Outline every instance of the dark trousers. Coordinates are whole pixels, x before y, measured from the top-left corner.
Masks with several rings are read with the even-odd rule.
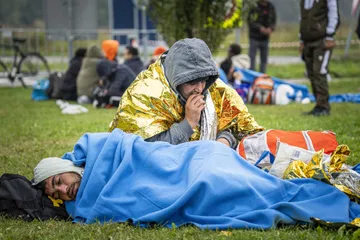
[[[256,65],[256,57],[257,51],[259,48],[260,52],[260,72],[265,73],[266,71],[267,62],[268,54],[268,48],[269,40],[258,40],[252,39],[250,38],[249,56],[251,61],[250,65],[250,69],[255,71]]]
[[[317,40],[319,41],[308,42],[304,42],[304,59],[306,66],[307,71],[311,84],[314,96],[316,100],[316,106],[319,107],[325,108],[330,110],[330,106],[328,101],[329,99],[329,89],[327,79],[328,69],[328,65],[332,54],[332,50],[328,50],[324,48],[324,40]]]

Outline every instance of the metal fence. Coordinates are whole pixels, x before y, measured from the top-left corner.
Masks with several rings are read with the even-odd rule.
[[[157,45],[167,45],[162,41],[162,37],[153,30],[142,30],[128,29],[111,31],[107,30],[82,31],[80,30],[69,32],[65,30],[60,31],[40,29],[16,28],[9,29],[0,29],[0,45],[5,44],[11,44],[13,36],[28,39],[23,47],[26,52],[36,51],[45,56],[50,63],[58,63],[62,65],[67,65],[69,58],[69,53],[80,47],[87,47],[92,44],[96,44],[100,47],[102,41],[108,39],[119,39],[124,36],[127,40],[126,44],[122,44],[119,49],[120,57],[126,45],[134,44],[131,40],[138,44],[140,53],[144,61],[147,62],[148,57]],[[297,48],[299,44],[297,40],[296,25],[281,27],[276,31],[276,36],[270,41],[270,48]],[[345,47],[346,41],[346,36],[349,31],[349,25],[342,25],[343,37],[338,37],[337,45],[341,47]],[[248,48],[247,33],[246,25],[240,32],[240,42],[243,48]],[[6,49],[0,48],[0,55],[3,61],[7,59],[11,61],[12,52]],[[355,46],[360,55],[360,41],[354,38],[350,41],[350,45]],[[155,40],[149,40],[145,37],[151,34],[156,35]],[[218,53],[225,52],[228,46],[223,45],[220,49]],[[139,33],[143,36],[139,40]],[[236,41],[235,36],[232,41]],[[292,33],[288,33],[291,29]]]
[[[69,32],[65,30],[53,30],[20,28],[12,28],[10,29],[0,29],[0,45],[8,45],[12,44],[12,38],[14,37],[27,39],[25,43],[22,47],[26,52],[39,52],[47,58],[50,62],[54,61],[62,63],[65,62],[67,63],[69,59],[69,52],[80,47],[87,47],[93,44],[100,46],[102,41],[108,39],[115,39],[120,41],[120,38],[126,39],[126,43],[121,45],[119,51],[121,53],[127,45],[138,45],[140,53],[146,58],[153,49],[158,45],[164,45],[161,35],[157,34],[155,30],[136,30],[132,29],[116,30],[112,31],[106,30],[83,31],[79,30]],[[12,51],[4,48],[0,48],[0,57],[5,58],[12,56]],[[156,35],[155,40],[149,40],[146,36],[151,35],[149,34]],[[138,38],[139,32],[142,37],[141,39]]]

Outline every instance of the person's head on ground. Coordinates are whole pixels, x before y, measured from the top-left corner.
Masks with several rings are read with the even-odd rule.
[[[218,72],[215,61],[213,59],[209,48],[203,40],[195,38],[187,38],[178,41],[170,48],[163,63],[165,75],[172,89],[186,101],[191,95],[195,95],[204,94],[207,89],[215,82],[218,77]]]
[[[116,58],[118,51],[119,46],[119,42],[116,40],[104,40],[102,43],[102,49],[106,58],[111,61],[114,61]]]
[[[87,49],[86,51],[86,48],[78,48],[75,53],[75,57],[81,58],[85,57]]]
[[[65,200],[65,201],[74,200],[78,191],[83,173],[84,168],[76,166],[69,160],[65,160],[60,158],[53,157],[51,158],[46,158],[40,161],[34,169],[33,185],[37,186],[45,191],[44,193],[55,198]]]
[[[138,49],[132,46],[126,46],[125,50],[124,51],[124,58],[125,60],[129,60],[135,57],[138,57],[139,54]]]

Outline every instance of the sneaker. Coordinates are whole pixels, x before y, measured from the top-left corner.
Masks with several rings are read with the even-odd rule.
[[[316,108],[312,114],[314,116],[326,116],[330,115],[330,110],[322,107],[317,107],[319,108]]]

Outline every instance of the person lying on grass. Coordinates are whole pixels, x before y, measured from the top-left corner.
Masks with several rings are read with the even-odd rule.
[[[75,199],[77,192],[79,188],[82,176],[85,168],[76,166],[70,161],[59,158],[53,157],[49,157],[51,158],[46,158],[40,161],[35,168],[34,171],[33,185],[43,189],[45,193],[55,199],[61,199],[67,201]]]
[[[330,185],[311,179],[282,180],[262,171],[243,160],[236,151],[219,142],[207,140],[190,142],[174,145],[164,142],[146,142],[139,136],[126,133],[117,128],[112,133],[87,133],[78,140],[73,151],[65,154],[62,158],[45,158],[34,168],[34,185],[41,185],[49,195],[66,200],[66,209],[77,223],[110,222],[127,222],[146,227],[150,223],[155,223],[166,227],[179,226],[186,224],[193,224],[201,228],[212,229],[244,228],[265,229],[276,227],[280,223],[288,224],[307,223],[314,217],[333,222],[350,222],[360,217],[360,205],[352,201],[343,193]]]

